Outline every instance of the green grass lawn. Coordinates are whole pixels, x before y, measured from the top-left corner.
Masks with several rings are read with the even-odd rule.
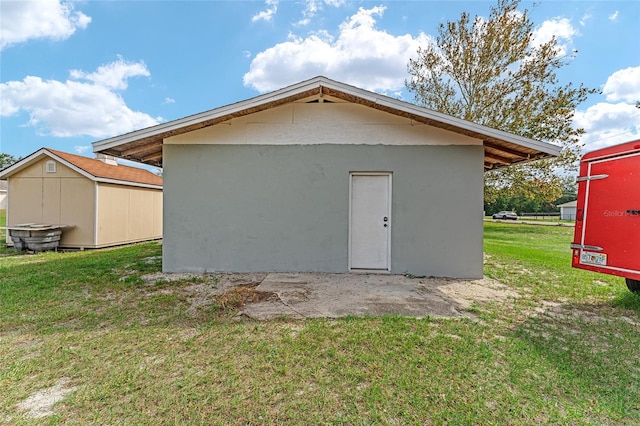
[[[6,231],[4,230],[0,230],[0,257],[5,251],[6,253],[5,243],[6,245]],[[2,209],[0,209],[0,227],[2,227],[6,226],[6,210]]]
[[[6,248],[6,230],[0,229],[0,257],[9,254],[16,254],[12,248]],[[6,210],[0,208],[0,227],[6,226]]]
[[[640,297],[628,292],[621,278],[575,270],[570,267],[571,228],[485,223],[486,275],[500,281],[522,296],[508,301],[478,304],[471,308],[479,320],[413,319],[399,317],[256,321],[236,318],[232,307],[215,304],[194,307],[184,287],[216,285],[215,277],[146,284],[139,276],[160,270],[161,245],[153,242],[109,250],[0,257],[0,423],[37,424],[412,424],[640,424]],[[54,407],[54,415],[38,420],[27,419],[17,405],[35,392],[63,380],[75,390]]]

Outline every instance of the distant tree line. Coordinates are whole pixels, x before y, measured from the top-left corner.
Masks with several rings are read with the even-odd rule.
[[[525,196],[520,193],[511,191],[507,188],[491,197],[485,197],[484,209],[486,215],[491,215],[500,211],[514,211],[519,214],[526,213],[560,212],[558,205],[577,199],[577,185],[574,177],[561,177],[560,179],[562,190],[562,195],[558,198],[550,202],[543,197],[536,197],[535,195]]]

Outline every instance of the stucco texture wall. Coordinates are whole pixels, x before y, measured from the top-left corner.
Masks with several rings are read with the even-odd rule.
[[[169,272],[236,271],[299,271],[348,272],[349,172],[391,172],[393,176],[391,232],[391,273],[475,278],[482,277],[482,225],[483,147],[459,145],[425,146],[343,145],[164,145],[164,218],[163,269]]]

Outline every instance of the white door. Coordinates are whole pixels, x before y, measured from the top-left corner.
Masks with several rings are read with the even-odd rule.
[[[390,270],[390,240],[391,218],[391,173],[370,173],[368,174],[351,174],[350,235],[350,260],[349,265],[350,269],[385,270]]]

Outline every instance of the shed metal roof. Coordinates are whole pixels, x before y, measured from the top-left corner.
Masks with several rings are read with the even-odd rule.
[[[276,91],[204,112],[92,143],[94,152],[106,154],[156,166],[162,167],[162,149],[163,139],[217,124],[235,118],[251,114],[314,96],[327,96],[362,105],[429,125],[482,140],[485,150],[484,167],[488,170],[526,161],[557,156],[560,152],[560,147],[554,145],[473,123],[416,105],[329,79],[323,76],[319,76]]]

